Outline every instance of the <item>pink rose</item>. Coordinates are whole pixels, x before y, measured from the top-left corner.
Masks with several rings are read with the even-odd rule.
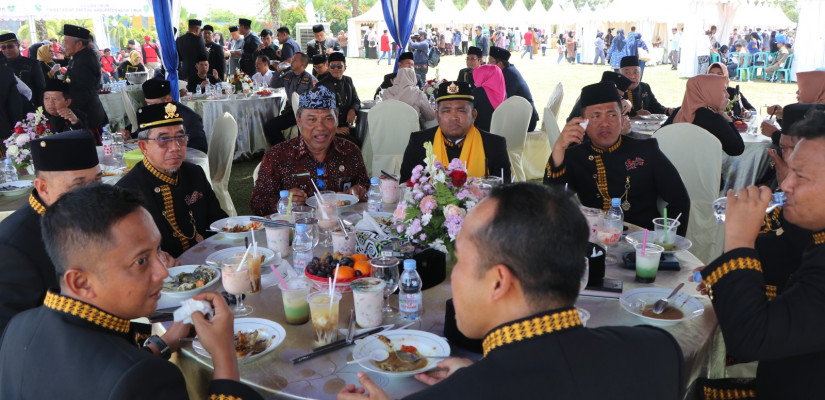
[[[437,207],[437,203],[434,197],[430,195],[427,195],[422,198],[419,205],[420,210],[424,213],[430,213]]]
[[[444,207],[444,213],[445,217],[449,218],[452,217],[459,217],[463,218],[464,214],[464,210],[457,206],[452,204],[450,204]]]
[[[393,214],[394,219],[398,221],[402,221],[405,219],[406,215],[406,203],[402,201],[403,202],[399,202]]]
[[[464,188],[466,188],[470,195],[476,199],[480,199],[484,197],[484,193],[482,189],[479,186],[475,185],[468,185]]]

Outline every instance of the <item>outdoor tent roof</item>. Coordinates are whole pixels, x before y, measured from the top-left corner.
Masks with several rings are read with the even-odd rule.
[[[536,0],[533,6],[528,13],[527,22],[531,24],[542,24],[546,23],[547,17],[547,11],[539,0]]]
[[[477,0],[468,0],[467,4],[463,8],[455,19],[455,23],[466,24],[479,24],[483,22],[485,14],[485,11],[478,2]]]
[[[493,0],[485,12],[482,22],[488,24],[507,25],[512,23],[509,17],[509,13],[508,12],[500,0]]]
[[[366,23],[384,21],[383,7],[381,1],[378,1],[366,12],[352,19],[352,20],[357,22]]]
[[[529,23],[530,17],[529,12],[522,0],[516,0],[513,6],[509,12],[510,24],[513,25],[523,26]],[[542,3],[538,0],[535,2],[539,4]]]
[[[56,19],[67,19],[90,18],[102,15],[121,15],[144,16],[153,16],[151,2],[147,0],[136,0],[120,2],[112,2],[104,0],[93,0],[81,3],[77,1],[69,2],[62,0],[38,0],[33,2],[16,2],[0,7],[0,20],[26,20],[30,18],[47,20]]]
[[[784,12],[776,6],[760,5],[745,3],[740,6],[733,18],[733,24],[736,26],[755,26],[765,28],[793,27],[796,24],[788,18]]]
[[[435,8],[433,12],[432,20],[431,24],[444,25],[453,25],[459,14],[459,12],[452,0],[441,0],[435,3]]]

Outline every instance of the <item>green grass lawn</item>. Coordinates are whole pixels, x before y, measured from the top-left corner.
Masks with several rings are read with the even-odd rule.
[[[564,97],[558,119],[561,125],[578,97],[581,87],[598,81],[603,71],[608,70],[609,66],[579,65],[570,65],[563,60],[561,64],[556,65],[557,53],[551,53],[548,48],[547,56],[535,55],[533,60],[519,58],[519,54],[513,53],[511,61],[519,70],[529,85],[540,117],[553,89],[558,82],[564,82]],[[671,70],[669,64],[658,66],[648,66],[645,70],[643,81],[649,84],[660,103],[667,107],[681,106],[686,80],[678,77],[678,71]],[[738,84],[743,94],[756,108],[765,105],[779,104],[783,105],[796,102],[797,83],[786,84],[770,83],[758,80],[749,82],[731,82],[732,86]],[[370,100],[383,79],[383,75],[392,72],[392,66],[388,66],[385,59],[380,66],[373,60],[351,58],[347,60],[348,68],[345,74],[353,78],[359,97],[363,100]],[[233,165],[229,190],[239,215],[247,215],[251,214],[249,201],[253,185],[251,177],[253,169],[260,161],[260,156],[250,161],[238,162]],[[430,68],[428,78],[432,79],[436,77],[452,80],[456,78],[460,69],[465,67],[463,56],[442,56],[439,68]]]

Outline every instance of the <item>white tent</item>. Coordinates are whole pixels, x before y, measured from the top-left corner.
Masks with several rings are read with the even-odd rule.
[[[483,23],[487,24],[504,25],[511,25],[512,23],[509,17],[509,13],[500,0],[492,0],[491,4],[487,9],[484,15]]]
[[[564,20],[564,11],[561,7],[560,1],[554,1],[549,10],[547,11],[545,23],[552,25],[560,25],[568,22]],[[537,0],[537,4],[539,1]]]
[[[525,27],[530,25],[530,13],[523,2],[523,0],[516,0],[512,8],[510,9],[508,17],[509,17],[509,21],[508,26],[516,26]],[[541,8],[541,2],[538,0],[536,0],[536,4],[538,4]]]
[[[455,21],[459,15],[459,11],[451,0],[440,0],[435,4],[435,8],[433,12],[433,22],[429,23],[436,25],[444,25],[451,26],[455,25]]]
[[[599,14],[591,10],[589,6],[584,5],[578,14],[576,22],[577,26],[578,45],[582,63],[592,63],[596,55],[595,42],[599,23],[598,16]]]
[[[485,10],[481,6],[477,0],[468,0],[467,4],[461,9],[459,14],[454,18],[455,22],[459,24],[472,24],[476,25],[482,23],[485,17]]]
[[[528,15],[526,19],[527,23],[533,25],[542,25],[547,24],[548,15],[540,0],[536,0],[532,8],[528,11]]]
[[[432,22],[437,20],[435,14],[422,2],[424,1],[419,0],[417,11],[415,18],[415,24],[419,29],[423,29],[423,26],[429,24],[435,24],[438,22]]]
[[[782,10],[775,6],[769,6],[766,4],[759,5],[750,3],[741,4],[734,17],[732,18],[733,26],[749,26],[760,27],[764,29],[775,28],[788,28],[797,25],[788,18]]]
[[[820,0],[799,0],[800,11],[799,14],[799,24],[796,37],[794,44],[794,49],[805,49],[794,52],[794,60],[792,68],[793,80],[798,72],[810,71],[819,68],[825,68],[825,46],[821,45],[825,42],[825,33],[822,29],[822,21],[825,14],[825,3]]]

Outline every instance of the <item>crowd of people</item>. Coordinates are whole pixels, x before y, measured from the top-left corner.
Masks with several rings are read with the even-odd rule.
[[[120,65],[105,49],[100,57],[88,29],[66,24],[64,45],[55,53],[54,43],[37,48],[38,60],[25,57],[16,34],[0,34],[0,107],[18,113],[0,120],[0,129],[7,133],[23,112],[42,107],[56,134],[35,140],[31,147],[36,179],[28,202],[0,224],[0,397],[132,397],[179,398],[187,393],[183,375],[165,360],[192,331],[189,325],[174,323],[166,333],[137,344],[133,319],[151,314],[158,302],[161,283],[180,255],[212,235],[209,224],[226,216],[203,170],[185,160],[187,148],[208,150],[202,120],[192,109],[172,100],[170,83],[164,79],[159,48],[146,36],[143,53],[133,50]],[[410,398],[536,396],[551,390],[582,398],[610,398],[618,387],[631,398],[677,399],[685,385],[680,345],[664,330],[648,327],[584,328],[575,309],[588,233],[584,218],[566,193],[573,190],[583,206],[605,210],[618,198],[627,222],[650,230],[663,200],[672,214],[684,215],[676,233],[686,235],[692,202],[678,170],[653,140],[629,136],[632,118],[664,113],[668,123],[692,123],[710,132],[729,156],[742,154],[745,145],[733,122],[754,108],[739,91],[731,88],[729,62],[710,28],[708,52],[718,51],[721,58],[687,81],[683,101],[677,108],[660,104],[643,77],[647,45],[634,30],[597,35],[595,46],[615,70],[604,72],[600,81],[584,86],[546,164],[543,182],[502,185],[470,211],[456,240],[457,258],[451,280],[459,330],[469,338],[484,339],[484,357],[480,362],[451,358],[440,363],[441,370],[415,376],[433,386]],[[760,361],[755,386],[761,398],[812,398],[819,389],[809,382],[825,370],[818,331],[824,256],[825,212],[820,195],[825,189],[825,103],[825,71],[799,72],[798,104],[771,107],[783,129],[762,127],[781,151],[769,153],[775,165],[770,186],[787,194],[787,205],[764,217],[772,189],[752,187],[729,193],[724,254],[700,271],[700,289],[711,297],[729,352],[737,358]],[[286,90],[285,108],[264,126],[270,148],[265,152],[251,196],[252,213],[263,216],[275,213],[284,190],[300,205],[317,189],[349,193],[366,202],[370,180],[354,129],[362,103],[347,70],[346,34],[327,35],[323,24],[312,27],[314,37],[303,50],[286,27],[254,33],[249,19],[239,19],[224,47],[211,26],[193,18],[177,41],[180,74],[189,91],[242,72],[263,85]],[[386,76],[375,97],[407,103],[418,113],[421,129],[410,133],[399,171],[401,181],[408,181],[425,158],[425,143],[431,143],[435,160],[445,165],[458,158],[472,178],[499,174],[509,183],[512,171],[505,138],[491,131],[492,114],[508,97],[523,97],[531,106],[528,131],[536,130],[538,115],[528,84],[511,60],[513,54],[532,56],[554,36],[542,31],[475,26],[471,44],[468,30],[419,31],[404,50],[371,30],[364,38],[379,62],[398,51],[398,72]],[[103,185],[95,144],[108,120],[96,93],[105,73],[117,78],[138,69],[157,72],[141,86],[147,105],[137,110],[137,125],[120,132],[137,142],[145,158],[113,186]],[[194,329],[215,363],[210,392],[214,398],[261,398],[240,380],[232,344],[232,318],[223,298],[212,292],[196,297],[214,305],[214,317],[193,316]],[[436,86],[432,105],[423,91],[434,54],[465,55],[466,66],[454,79]],[[386,398],[366,374],[358,374],[363,387],[347,386],[338,394],[340,399]],[[572,31],[558,36],[559,54],[575,63],[579,39]],[[580,374],[604,376],[604,385],[574,385]],[[781,31],[773,39],[779,58],[792,39]],[[582,349],[575,363],[561,363],[566,345]],[[47,359],[58,367],[58,378],[36,364]],[[495,338],[518,332],[517,341],[501,345]],[[671,45],[670,61],[679,62],[678,47]],[[735,31],[728,44],[743,48]],[[640,374],[656,384],[636,385]],[[64,70],[56,53],[70,57]],[[628,367],[616,370],[614,360],[621,359]],[[512,235],[526,243],[511,247]],[[284,134],[297,125],[298,137]],[[750,34],[758,49],[765,44]],[[86,368],[70,368],[79,359]]]

